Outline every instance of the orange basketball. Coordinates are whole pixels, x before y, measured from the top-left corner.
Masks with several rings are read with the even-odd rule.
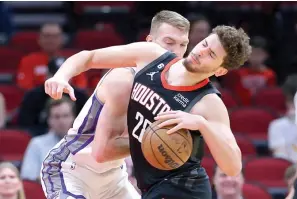
[[[172,170],[178,168],[184,164],[189,158],[192,152],[193,146],[193,141],[189,130],[182,129],[170,135],[167,134],[167,131],[173,126],[168,126],[161,128],[157,127],[160,122],[155,122],[147,128],[143,136],[142,143],[141,145],[144,156],[149,163],[156,168],[163,170]]]

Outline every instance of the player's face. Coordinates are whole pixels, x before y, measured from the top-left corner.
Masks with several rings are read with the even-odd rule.
[[[184,60],[184,65],[186,69],[190,72],[195,73],[201,73],[219,76],[227,73],[227,70],[221,66],[223,62],[224,57],[227,55],[219,39],[218,35],[214,34],[212,34],[197,44],[194,48]]]
[[[65,102],[56,106],[53,106],[50,111],[49,122],[49,128],[56,133],[61,136],[62,136],[66,135],[68,131],[71,127],[73,123],[74,119],[74,115],[70,104]]]
[[[4,196],[5,197],[10,198],[18,192],[21,188],[21,182],[17,175],[12,169],[8,168],[4,168],[0,170],[0,196]]]
[[[164,23],[162,24],[161,24],[157,31],[151,35],[147,36],[147,41],[152,42],[154,42],[158,44],[167,50],[172,52],[176,54],[179,58],[183,58],[184,55],[187,49],[187,46],[189,42],[188,35],[190,33],[181,30],[175,27],[165,23]]]
[[[214,178],[214,182],[217,194],[220,196],[224,196],[225,197],[229,196],[229,197],[240,194],[242,189],[243,183],[243,178],[242,174],[240,174],[237,176],[228,176],[222,172],[218,167],[217,169]]]

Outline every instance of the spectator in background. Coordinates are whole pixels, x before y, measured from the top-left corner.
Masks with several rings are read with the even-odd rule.
[[[45,82],[47,75],[48,71],[48,67],[47,65],[50,59],[60,55],[60,50],[62,49],[63,39],[63,34],[61,28],[58,24],[49,23],[43,25],[40,30],[39,45],[40,43],[41,51],[39,52],[35,52],[28,55],[22,58],[20,62],[17,74],[17,82],[18,86],[24,89],[28,90],[41,85]],[[87,84],[87,80],[84,74],[80,74],[72,79],[72,84],[79,88],[86,88]]]
[[[274,157],[278,157],[286,159],[290,161],[297,162],[297,126],[295,123],[295,110],[293,98],[297,90],[297,75],[289,75],[283,85],[283,91],[286,97],[287,112],[286,115],[271,122],[268,129],[268,145],[273,154]]]
[[[215,191],[213,195],[213,199],[244,199],[242,195],[242,189],[244,182],[244,178],[242,173],[241,173],[237,176],[228,176],[222,172],[220,168],[216,166],[215,171],[214,177],[213,182],[214,180],[214,185]]]
[[[44,89],[44,85],[41,85],[31,90],[26,93],[20,106],[19,116],[18,121],[18,125],[23,128],[27,129],[33,135],[40,135],[45,133],[47,129],[47,123],[45,115],[45,110],[44,110],[46,102],[51,98],[45,93]],[[80,89],[73,87],[77,100],[75,101],[76,105],[76,115],[78,114],[88,99],[88,95]],[[48,64],[48,78],[52,77],[65,60],[65,57],[57,57],[50,60]],[[64,96],[69,97],[68,94]]]
[[[6,125],[6,105],[4,96],[0,93],[0,129],[5,127]]]
[[[11,19],[12,12],[10,8],[6,5],[5,6],[5,2],[1,1],[0,2],[0,34],[5,34],[6,36],[10,36],[14,31],[14,27],[12,22]]]
[[[292,182],[292,184],[288,184],[289,188],[287,197],[284,199],[297,199],[297,191],[296,193],[297,187],[297,179],[296,164],[294,165],[295,167],[295,174],[291,182]],[[290,168],[290,167],[286,170],[287,173],[288,171]],[[294,170],[293,167],[292,170]]]
[[[18,169],[11,163],[9,162],[4,162],[0,163],[0,198],[3,199],[26,199],[25,194],[23,188],[22,182],[20,178]]]
[[[187,50],[187,52],[191,52],[192,50],[195,46],[198,43],[208,36],[211,30],[211,26],[209,21],[205,16],[201,15],[192,15],[194,16],[189,16],[190,24],[191,22],[191,27],[189,37],[189,42]]]
[[[73,101],[63,96],[60,100],[49,99],[46,105],[46,112],[48,117],[47,119],[49,130],[47,134],[39,136],[32,138],[26,150],[23,161],[21,171],[21,177],[28,180],[39,181],[40,177],[40,172],[42,164],[44,159],[48,153],[67,133],[70,128],[71,128],[75,118],[75,105]]]
[[[234,81],[233,86],[235,87],[231,88],[240,98],[243,105],[250,105],[253,96],[258,90],[263,88],[268,87],[276,86],[276,74],[270,68],[265,65],[265,61],[268,59],[269,55],[267,49],[267,43],[264,37],[256,36],[251,40],[252,48],[252,53],[249,60],[249,66],[241,68],[238,70],[233,72],[237,77],[235,79],[233,75]]]
[[[294,183],[296,172],[296,164],[293,164],[287,168],[284,175],[284,178],[287,184],[288,188],[289,191],[294,185]]]

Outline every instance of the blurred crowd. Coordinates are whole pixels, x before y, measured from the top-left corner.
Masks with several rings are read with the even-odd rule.
[[[97,2],[69,2],[57,5],[55,15],[64,14],[66,22],[57,17],[26,26],[21,21],[19,16],[25,18],[38,11],[38,3],[31,7],[27,5],[27,10],[16,4],[0,2],[0,162],[0,198],[9,198],[26,199],[42,198],[39,173],[43,160],[48,152],[65,135],[105,71],[100,70],[87,72],[75,77],[71,81],[78,101],[72,102],[67,95],[60,100],[52,100],[45,94],[43,84],[46,79],[52,76],[69,56],[84,49],[92,49],[138,41],[144,41],[148,33],[150,21],[155,12],[165,9],[176,11],[187,17],[192,22],[189,38],[188,52],[198,43],[209,34],[212,28],[219,23],[243,27],[251,37],[252,55],[244,67],[230,72],[223,78],[215,78],[211,79],[222,93],[222,97],[230,113],[231,125],[243,154],[244,170],[238,177],[227,177],[215,164],[207,148],[205,148],[205,157],[202,163],[210,177],[214,190],[214,199],[284,198],[293,183],[296,174],[297,146],[297,128],[295,121],[294,97],[297,91],[297,53],[297,16],[297,4],[290,2],[251,3],[245,2],[178,2],[174,3],[162,2],[126,2],[119,3]],[[129,178],[136,188],[136,181],[133,175],[133,165],[131,159],[127,158]],[[48,10],[40,5],[40,12],[47,14]],[[109,12],[103,11],[107,5],[110,9]],[[116,22],[120,17],[122,22]]]

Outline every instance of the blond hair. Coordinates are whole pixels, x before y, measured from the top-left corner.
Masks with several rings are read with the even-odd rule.
[[[21,182],[21,186],[22,185],[20,190],[18,191],[18,195],[17,199],[26,199],[24,190],[22,181],[21,180],[19,171],[16,166],[15,167],[12,163],[8,162],[3,162],[1,163],[0,164],[0,172],[3,169],[8,168],[12,170],[14,173],[15,171],[15,173]]]
[[[181,30],[187,32],[189,32],[190,26],[190,22],[184,17],[176,12],[165,10],[158,12],[153,18],[151,22],[151,26],[150,33],[151,34],[157,31],[158,28],[164,23],[168,24]]]

